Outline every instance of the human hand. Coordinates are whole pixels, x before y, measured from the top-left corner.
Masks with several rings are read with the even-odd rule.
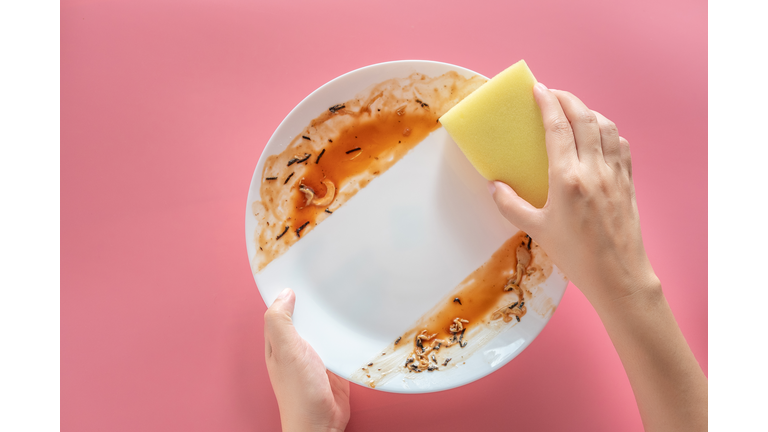
[[[540,84],[535,84],[534,94],[542,113],[549,161],[549,195],[544,208],[537,209],[521,198],[506,183],[489,182],[489,188],[502,214],[511,222],[529,234],[585,295],[596,309],[621,359],[634,392],[645,431],[707,430],[708,382],[678,327],[643,247],[633,182],[629,143],[619,135],[615,125],[599,113],[589,110],[579,99],[567,92],[548,89]]]
[[[489,188],[500,211],[508,220],[531,236],[565,274],[585,295],[596,308],[636,293],[640,290],[661,288],[659,282],[652,269],[643,246],[634,188],[629,143],[619,135],[616,126],[601,114],[591,110],[575,96],[565,91],[549,90],[540,83],[534,86],[534,95],[541,110],[546,134],[546,144],[549,163],[549,199],[543,208],[537,209],[517,195],[511,187],[499,181],[489,183]]]
[[[286,288],[265,313],[265,355],[268,372],[279,407],[283,431],[344,431],[350,416],[349,393],[349,383],[325,369],[321,359],[311,346],[298,334],[292,323],[292,318],[295,302],[295,295],[292,290]]]

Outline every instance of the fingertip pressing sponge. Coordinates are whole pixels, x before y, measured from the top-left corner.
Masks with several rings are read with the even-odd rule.
[[[517,194],[537,208],[543,207],[547,201],[548,185],[548,160],[546,151],[545,134],[541,113],[533,95],[533,90],[536,80],[523,59],[497,75],[461,101],[440,118],[440,122],[480,174],[487,179],[501,181],[511,186]]]

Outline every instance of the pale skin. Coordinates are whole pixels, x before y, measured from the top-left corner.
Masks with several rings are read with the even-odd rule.
[[[708,381],[679,329],[643,246],[633,182],[629,142],[620,136],[615,125],[601,114],[590,109],[572,94],[536,84],[534,94],[544,120],[549,167],[549,196],[545,206],[539,210],[518,196],[510,186],[500,182],[489,182],[489,190],[500,211],[510,222],[530,235],[584,294],[598,313],[619,355],[632,387],[646,431],[708,430]],[[294,292],[286,288],[265,314],[266,363],[278,403],[284,431],[338,431],[344,429],[349,419],[349,383],[326,371],[319,356],[297,333],[291,321],[295,300]]]

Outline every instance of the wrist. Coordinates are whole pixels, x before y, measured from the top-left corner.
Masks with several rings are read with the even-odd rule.
[[[283,432],[342,432],[346,429],[346,424],[333,424],[337,422],[321,420],[319,421],[307,418],[300,413],[287,413],[283,414],[283,410],[281,408],[281,423]]]
[[[345,428],[340,428],[328,426],[324,426],[308,423],[296,421],[286,420],[285,421],[281,420],[282,426],[282,432],[343,432]]]
[[[587,298],[601,317],[607,313],[627,313],[636,310],[647,310],[655,307],[664,300],[664,297],[660,280],[651,270],[642,276],[621,282],[608,284],[591,296]]]
[[[325,427],[312,426],[308,425],[303,426],[295,424],[284,424],[282,428],[282,432],[343,432],[345,428]]]

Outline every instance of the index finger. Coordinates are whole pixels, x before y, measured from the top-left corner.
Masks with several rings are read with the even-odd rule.
[[[573,131],[558,99],[547,87],[540,83],[534,85],[534,96],[541,111],[545,132],[546,145],[550,168],[561,169],[570,165],[578,161],[578,158]]]

